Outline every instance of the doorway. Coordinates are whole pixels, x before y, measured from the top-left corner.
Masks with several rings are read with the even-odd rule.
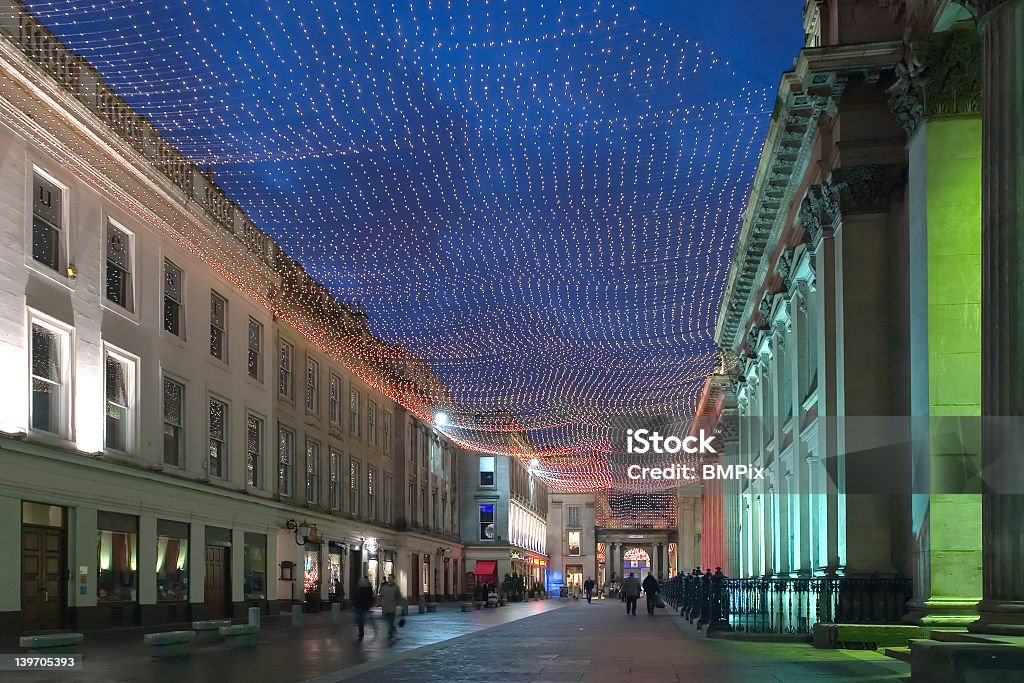
[[[207,619],[222,619],[231,616],[230,557],[230,547],[208,545],[205,549],[205,566],[204,599]]]
[[[23,627],[27,631],[55,630],[64,628],[67,600],[65,579],[67,574],[64,529],[24,524],[22,528],[21,585]]]

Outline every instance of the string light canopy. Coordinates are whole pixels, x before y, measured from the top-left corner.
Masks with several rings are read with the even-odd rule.
[[[410,392],[401,373],[381,372],[366,378],[425,420],[443,414],[445,434],[471,449],[520,457],[556,490],[607,492],[610,512],[643,523],[660,515],[641,494],[675,486],[676,482],[629,480],[625,473],[625,429],[656,425],[676,434],[689,427],[704,379],[715,369],[714,323],[775,89],[750,81],[713,52],[619,0],[428,0],[347,2],[134,0],[27,1],[26,9],[101,72],[110,86],[190,160],[211,170],[208,176],[327,291],[324,306],[336,300],[365,315],[381,363],[413,357],[427,366],[432,379]],[[330,326],[326,320],[304,325],[311,336]]]

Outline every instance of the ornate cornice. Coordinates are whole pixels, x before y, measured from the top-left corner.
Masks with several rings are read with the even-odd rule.
[[[787,291],[792,288],[793,280],[794,258],[795,247],[786,247],[780,254],[776,267],[776,271],[783,280],[785,287]]]
[[[897,80],[887,91],[891,109],[908,136],[912,135],[922,120],[932,116],[945,116],[980,112],[981,100],[981,54],[980,41],[975,30],[958,29],[934,35],[926,40],[915,41],[907,45],[904,58],[895,68]]]

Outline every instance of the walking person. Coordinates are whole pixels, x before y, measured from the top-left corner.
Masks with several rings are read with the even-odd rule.
[[[364,639],[364,633],[367,616],[373,604],[373,592],[368,577],[364,576],[358,580],[353,596],[353,606],[355,613],[355,621],[358,628],[358,640]]]
[[[396,613],[402,597],[400,590],[394,582],[394,576],[389,574],[381,585],[379,593],[379,598],[383,615],[388,626],[388,637],[390,641],[395,638],[397,633],[396,622]]]
[[[657,604],[658,594],[660,591],[660,584],[651,571],[643,582],[642,587],[646,596],[647,610],[649,615],[653,615]]]
[[[595,586],[595,583],[591,577],[588,578],[583,585],[587,602],[590,604],[592,599],[592,593]]]
[[[621,589],[626,605],[626,611],[627,615],[635,615],[637,603],[640,593],[641,586],[639,581],[634,576],[631,571],[629,575],[623,582]]]

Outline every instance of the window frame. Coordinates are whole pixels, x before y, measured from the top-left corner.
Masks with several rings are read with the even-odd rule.
[[[393,421],[393,414],[384,410],[383,414],[382,425],[382,447],[385,455],[391,456],[393,443],[392,439]]]
[[[246,369],[247,377],[257,382],[262,384],[264,380],[264,324],[249,315],[248,319],[246,339],[247,349]],[[252,335],[254,326],[257,331],[255,346]],[[255,369],[255,376],[253,373]]]
[[[304,453],[306,477],[305,476],[306,494],[306,501],[307,505],[318,505],[320,502],[321,474],[321,445],[319,441],[307,437],[305,440],[305,446]]]
[[[350,493],[349,500],[349,514],[356,516],[360,516],[360,494],[361,464],[359,460],[349,455],[349,489]]]
[[[309,354],[306,355],[305,390],[305,409],[308,414],[319,415],[320,409],[320,363]]]
[[[266,421],[262,416],[247,410],[246,417],[246,487],[259,490],[263,488],[264,478],[262,474],[262,466],[264,461],[266,438]],[[252,428],[254,421],[257,426],[257,441],[258,447],[255,452],[252,447]],[[255,464],[252,463],[255,458]]]
[[[104,342],[103,349],[103,361],[104,369],[103,374],[104,433],[103,440],[104,450],[125,454],[132,454],[137,452],[139,409],[139,358],[120,349]],[[109,443],[108,426],[106,418],[109,414],[110,399],[107,385],[108,377],[106,370],[107,362],[111,359],[120,363],[125,367],[126,375],[124,379],[126,391],[126,405],[122,406],[125,412],[124,427],[124,449],[111,447]]]
[[[361,418],[360,411],[361,398],[359,390],[355,387],[350,387],[349,396],[349,434],[354,437],[358,438],[361,436],[360,421]]]
[[[228,465],[230,422],[230,404],[224,399],[211,393],[208,398],[208,442],[206,464],[205,470],[209,478],[228,481]],[[223,406],[221,433],[221,438],[217,440],[220,445],[217,457],[218,471],[215,475],[212,465],[214,458],[212,452],[212,446],[215,439],[214,434],[213,413],[215,403]]]
[[[385,524],[391,524],[393,521],[393,513],[392,509],[393,505],[393,478],[388,472],[384,472],[382,479],[383,483],[382,494],[383,510],[382,519]]]
[[[496,541],[497,536],[496,532],[497,528],[496,523],[496,504],[492,502],[490,503],[478,503],[478,541],[491,543]],[[491,538],[487,538],[485,534],[485,525],[489,525],[493,527],[494,532]],[[485,508],[489,508],[490,518],[490,522],[483,519]]]
[[[481,455],[479,458],[478,488],[496,488],[496,456],[490,455]],[[490,479],[489,483],[485,483],[484,474],[490,474]],[[485,465],[488,461],[490,465],[490,469],[485,469]]]
[[[36,311],[30,308],[27,328],[28,368],[28,381],[27,385],[29,418],[28,425],[30,432],[66,440],[73,440],[73,420],[74,372],[73,367],[74,329]],[[56,336],[60,341],[59,357],[60,356],[59,383],[49,378],[34,375],[34,357],[33,326],[37,326]],[[35,427],[34,392],[34,384],[37,378],[59,387],[58,408],[56,431]]]
[[[343,390],[343,381],[337,374],[332,371],[329,374],[329,391],[328,414],[329,423],[336,426],[341,427],[343,420],[343,413],[341,408],[340,397]]]
[[[367,443],[372,446],[378,446],[377,431],[377,403],[368,397],[367,404]]]
[[[68,271],[70,247],[70,233],[68,226],[70,221],[69,200],[70,190],[69,186],[33,163],[29,181],[27,240],[29,246],[26,250],[27,264],[35,271],[68,286]],[[51,185],[59,192],[60,200],[59,218],[60,224],[56,225],[49,219],[38,215],[36,211],[36,176]],[[56,263],[52,265],[37,258],[35,248],[35,224],[37,216],[49,228],[55,232]]]
[[[116,220],[107,215],[106,221],[104,246],[104,292],[103,299],[104,305],[113,305],[114,309],[132,315],[136,314],[136,238],[136,234]],[[126,237],[127,267],[121,269],[126,283],[125,288],[125,302],[121,303],[110,298],[110,268],[119,266],[112,264],[109,254],[109,249],[112,231],[120,232]]]
[[[164,442],[162,452],[162,462],[164,466],[180,469],[186,469],[185,454],[186,456],[185,441],[186,408],[187,402],[186,396],[187,388],[185,383],[165,373],[161,376],[161,415],[164,432]],[[166,400],[166,386],[170,383],[180,387],[179,424],[175,425],[167,421]],[[178,429],[176,461],[172,463],[167,461],[166,439],[167,427],[170,424]]]
[[[328,502],[329,508],[333,511],[338,511],[341,509],[342,499],[340,481],[340,469],[343,462],[343,457],[342,452],[333,448],[329,448],[328,463]]]
[[[379,485],[378,468],[368,465],[367,470],[367,505],[366,507],[367,511],[366,518],[370,521],[376,521],[378,516],[377,513],[377,502],[378,498],[377,491]]]
[[[283,338],[279,338],[278,343],[278,361],[277,365],[278,383],[278,395],[290,401],[294,401],[294,367],[295,345]]]
[[[185,317],[186,293],[186,273],[176,262],[165,256],[163,260],[163,269],[161,275],[161,288],[163,304],[161,332],[172,336],[182,341],[186,340],[186,321]],[[178,300],[169,294],[168,279],[168,274],[171,269],[178,272],[179,287]],[[168,329],[168,303],[174,305],[175,318],[178,332]]]
[[[277,463],[278,467],[277,488],[279,497],[290,498],[294,496],[294,482],[295,448],[297,436],[297,431],[278,422],[277,439]],[[289,438],[290,448],[287,461],[282,460],[284,438],[286,434]],[[288,486],[281,486],[285,482]]]
[[[210,356],[226,365],[229,361],[228,354],[229,315],[227,298],[211,289],[210,294]],[[219,328],[215,317],[216,306],[218,299],[221,304],[222,316]],[[214,342],[219,339],[219,353],[214,353]]]

